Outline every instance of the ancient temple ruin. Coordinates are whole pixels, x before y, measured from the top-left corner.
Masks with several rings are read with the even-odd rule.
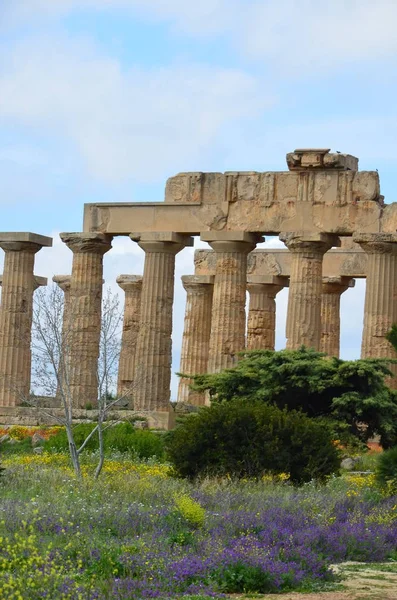
[[[234,365],[243,348],[274,348],[276,295],[284,286],[289,288],[286,330],[287,348],[297,348],[303,344],[336,356],[339,352],[340,318],[340,295],[353,286],[356,278],[366,278],[366,290],[361,357],[396,357],[385,335],[397,318],[397,203],[384,204],[377,171],[358,171],[358,158],[324,149],[301,149],[287,154],[288,171],[279,172],[181,173],[167,180],[164,203],[97,203],[85,205],[83,233],[61,233],[61,238],[73,253],[72,275],[54,278],[65,294],[65,311],[73,307],[71,371],[71,387],[74,406],[78,408],[97,401],[97,371],[104,254],[109,251],[113,236],[128,236],[145,251],[144,275],[131,274],[119,276],[118,283],[125,293],[125,313],[118,383],[119,392],[129,390],[135,410],[154,415],[163,428],[173,425],[170,398],[172,314],[176,254],[193,243],[193,235],[209,244],[210,250],[197,250],[191,272],[182,277],[187,296],[180,371],[187,374],[218,371]],[[30,337],[32,302],[35,287],[46,283],[34,276],[34,256],[42,246],[51,246],[51,239],[31,233],[0,233],[0,246],[5,252],[0,313],[0,421],[6,422],[18,407],[18,385],[26,394],[30,385]],[[206,399],[189,389],[189,381],[181,379],[177,401],[202,405]],[[285,250],[255,249],[267,236],[279,236],[286,246]],[[249,290],[248,325],[246,319],[246,294]]]

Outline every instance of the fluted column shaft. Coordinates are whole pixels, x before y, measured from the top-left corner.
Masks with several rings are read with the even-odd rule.
[[[118,378],[118,396],[132,400],[136,355],[136,347],[140,324],[141,297],[142,287],[142,276],[134,275],[122,275],[117,278],[117,283],[125,291],[125,298],[121,349],[119,361]]]
[[[324,277],[322,281],[321,318],[321,336],[320,351],[325,353],[330,356],[339,357],[340,351],[340,303],[341,295],[350,287],[354,287],[354,280],[347,277]]]
[[[194,375],[207,372],[208,367],[209,345],[211,330],[211,318],[214,276],[182,276],[183,286],[187,293],[181,356],[180,372],[189,375]],[[194,405],[205,405],[205,394],[190,389],[191,379],[181,377],[178,390],[178,401]]]
[[[278,292],[282,290],[288,283],[287,278],[277,277],[271,277],[272,282],[261,281],[262,277],[248,277],[247,288],[250,296],[247,329],[247,350],[275,350],[276,304],[275,298]]]
[[[71,275],[55,275],[53,278],[53,282],[57,284],[64,294],[63,310],[62,337],[61,346],[59,350],[58,379],[57,390],[56,395],[58,399],[61,396],[62,392],[65,393],[64,386],[67,385],[67,374],[64,368],[65,353],[68,343],[68,337],[71,320],[71,313],[70,315],[71,308],[70,297]]]
[[[280,238],[286,245],[292,254],[287,319],[286,327],[287,349],[297,349],[302,345],[319,351],[321,338],[321,305],[322,283],[322,264],[324,254],[333,246],[340,245],[339,238],[333,235],[321,233],[317,234],[306,234],[302,232],[293,232],[289,233],[281,233]]]
[[[174,290],[175,255],[187,245],[193,245],[192,238],[172,233],[166,234],[146,234],[139,237],[139,245],[145,252],[145,259],[141,298],[141,309],[140,326],[136,348],[136,360],[133,391],[134,409],[140,411],[169,411],[172,352],[172,315]],[[131,235],[132,239],[137,239],[137,235]]]
[[[353,236],[353,240],[359,244],[368,255],[367,269],[366,288],[364,312],[364,321],[361,354],[362,358],[397,358],[397,354],[385,337],[393,324],[397,322],[397,233],[384,233],[364,234],[358,233]],[[397,387],[397,365],[390,365],[390,370],[395,374],[391,385]]]
[[[93,406],[98,402],[98,365],[101,325],[101,310],[103,275],[103,256],[111,247],[111,237],[98,233],[62,233],[61,238],[73,252],[73,261],[70,287],[69,322],[64,319],[65,347],[66,357],[65,359],[68,395],[71,406],[84,408],[88,405]]]
[[[245,313],[247,272],[247,256],[255,247],[257,238],[253,235],[240,232],[240,236],[235,232],[221,232],[217,234],[211,233],[200,236],[203,241],[207,241],[216,253],[216,266],[214,286],[208,368],[208,372],[217,372],[235,365],[237,361],[239,352],[244,350],[245,344],[246,312]]]
[[[33,276],[35,253],[40,250],[41,245],[28,242],[3,242],[0,246],[5,252],[5,257],[2,284],[2,298],[0,314],[0,406],[16,406],[25,400],[29,400],[31,373],[31,333],[33,309],[33,293],[37,286]]]

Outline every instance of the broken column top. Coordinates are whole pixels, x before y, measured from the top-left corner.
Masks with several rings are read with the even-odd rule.
[[[0,232],[0,242],[22,242],[33,243],[45,247],[52,247],[52,239],[53,238],[30,232]]]
[[[359,159],[351,155],[338,152],[332,154],[329,149],[305,148],[307,149],[297,149],[293,152],[288,153],[286,156],[287,164],[290,171],[303,170],[311,170],[315,169],[324,170],[328,169],[347,170],[358,171],[358,161]]]

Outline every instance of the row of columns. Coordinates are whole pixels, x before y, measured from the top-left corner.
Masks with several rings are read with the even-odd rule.
[[[185,247],[193,245],[193,238],[172,232],[130,235],[145,252],[144,278],[123,276],[119,282],[126,292],[126,313],[129,317],[124,324],[119,390],[132,387],[135,408],[140,411],[168,411],[170,395],[172,311],[174,288],[175,255]],[[235,365],[238,353],[245,347],[245,297],[247,286],[247,256],[262,239],[259,235],[241,232],[210,232],[201,236],[216,252],[216,275],[206,282],[185,278],[184,285],[188,292],[187,321],[189,331],[184,334],[181,371],[192,374],[205,370],[215,372]],[[103,256],[111,247],[111,237],[101,233],[65,234],[60,236],[73,253],[72,275],[67,285],[70,317],[69,336],[69,386],[73,405],[78,406],[96,402],[98,390],[97,371],[101,318]],[[338,295],[350,284],[346,281],[322,281],[322,262],[324,254],[333,246],[339,245],[339,239],[332,234],[296,232],[279,235],[292,254],[287,324],[287,348],[297,348],[303,344],[320,350],[322,338],[327,340],[328,353],[335,354],[338,338]],[[29,368],[30,335],[34,278],[33,274],[34,254],[44,245],[51,245],[44,240],[5,240],[0,233],[0,245],[5,251],[2,303],[0,313],[0,406],[14,406],[19,394],[29,394]],[[383,336],[397,320],[397,234],[356,234],[353,239],[368,253],[368,267],[362,356],[389,357],[394,354]],[[264,340],[270,347],[274,347],[275,294],[285,285],[285,281],[277,280],[265,283],[252,279],[248,284],[252,306],[248,327],[248,347],[255,348]],[[321,310],[329,326],[328,332],[321,333]],[[180,398],[186,398],[186,381],[182,380]]]

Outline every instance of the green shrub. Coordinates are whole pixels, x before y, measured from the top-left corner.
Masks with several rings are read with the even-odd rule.
[[[123,422],[108,428],[104,431],[104,443],[105,451],[115,450],[124,453],[129,453],[134,457],[147,459],[155,456],[160,459],[164,456],[164,448],[163,441],[161,436],[150,431],[142,430],[135,430],[131,423],[127,422]],[[68,452],[68,442],[66,432],[63,428],[59,433],[47,440],[44,445],[44,449],[48,451]],[[74,438],[78,449],[86,438],[94,428],[95,424],[87,423],[89,424],[78,424],[73,429]],[[95,433],[86,445],[86,450],[93,451],[98,449],[98,435]]]
[[[393,494],[397,492],[397,445],[379,455],[375,471],[376,480],[381,487]]]
[[[49,438],[44,444],[44,449],[49,451],[64,452],[68,452],[69,446],[66,430],[63,427],[57,434]],[[94,423],[81,423],[73,427],[73,434],[76,446],[79,448],[87,437],[96,426]],[[91,451],[95,450],[98,446],[97,436],[94,434],[87,444],[85,448]]]
[[[208,408],[202,408],[199,413],[186,419],[166,435],[166,445],[168,457],[179,475],[192,478],[203,475],[228,475],[239,478],[246,477],[259,477],[266,473],[276,474],[289,473],[292,483],[301,483],[316,479],[321,480],[338,470],[340,461],[338,450],[333,443],[331,433],[326,423],[317,421],[299,412],[283,410],[260,402],[252,403],[237,400],[229,403],[215,404]]]

